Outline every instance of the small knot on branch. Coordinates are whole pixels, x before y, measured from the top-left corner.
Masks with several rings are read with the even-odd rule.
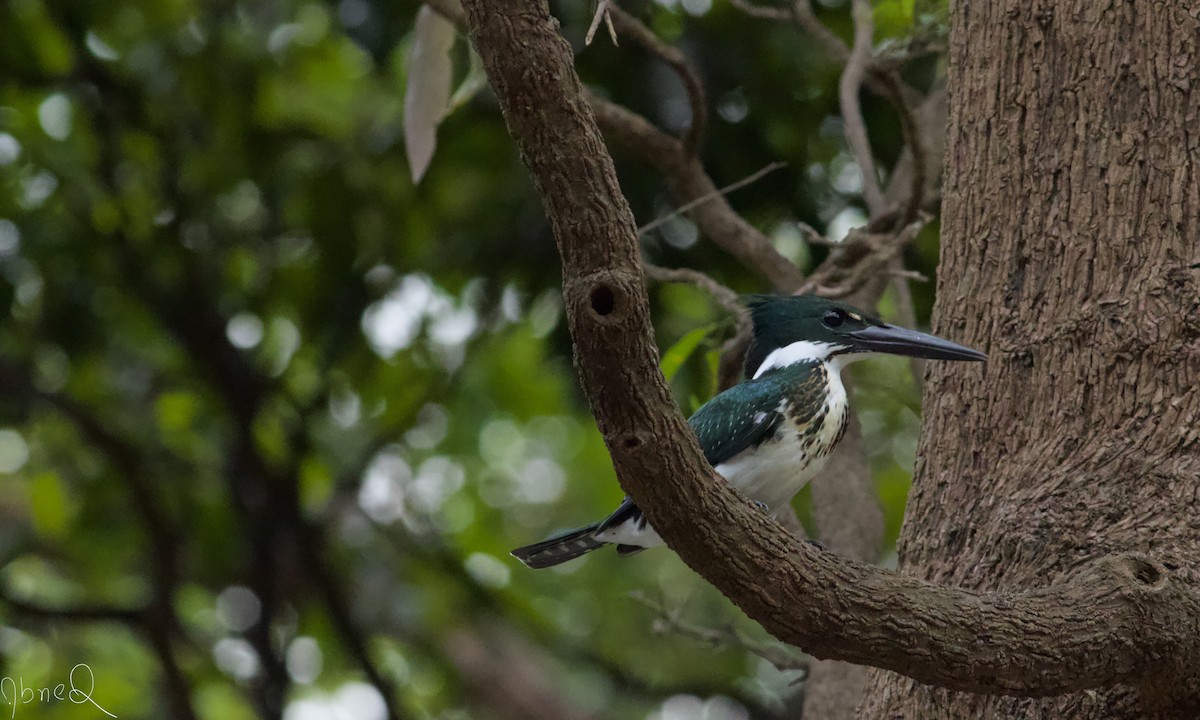
[[[1169,581],[1171,574],[1166,567],[1148,557],[1137,554],[1126,554],[1117,556],[1114,560],[1114,568],[1117,573],[1133,581],[1139,589],[1149,591],[1155,591],[1163,589]]]
[[[642,432],[636,431],[622,434],[619,438],[619,444],[625,451],[635,451],[647,444]]]

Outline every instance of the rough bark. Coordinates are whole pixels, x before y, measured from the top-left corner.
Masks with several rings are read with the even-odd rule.
[[[1081,565],[1049,585],[1028,590],[983,592],[938,584],[825,553],[797,541],[716,476],[707,466],[658,369],[634,223],[573,67],[570,49],[559,35],[544,0],[466,0],[465,5],[472,38],[542,200],[563,258],[565,303],[582,382],[620,480],[679,557],[777,637],[821,658],[833,658],[900,671],[918,680],[960,690],[1042,696],[1155,678],[1179,682],[1195,677],[1191,662],[1200,650],[1200,601],[1188,577],[1145,553],[1121,553]],[[936,376],[980,394],[985,370],[959,367]],[[972,394],[936,395],[935,412],[950,413]],[[949,295],[955,313],[971,311],[970,301]],[[971,326],[963,337],[981,340],[980,327]],[[955,461],[970,468],[972,454]]]
[[[982,376],[965,375],[932,364],[927,385],[920,459],[900,545],[903,573],[983,591],[1052,584],[1097,557],[1119,551],[1150,552],[1195,585],[1200,552],[1200,271],[1189,267],[1200,259],[1200,21],[1200,4],[1005,0],[989,3],[955,3],[951,35],[950,112],[936,327],[943,333],[989,351],[990,359]],[[876,673],[864,716],[875,718],[1141,718],[1156,710],[1164,716],[1200,717],[1195,684],[1189,701],[1184,678],[1117,677],[1117,687],[1038,701],[964,694],[928,687],[894,674]],[[1194,620],[1171,630],[1181,638],[1200,632]],[[979,644],[996,642],[981,633]]]

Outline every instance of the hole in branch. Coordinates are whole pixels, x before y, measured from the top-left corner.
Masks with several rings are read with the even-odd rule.
[[[591,306],[594,312],[600,316],[606,316],[610,314],[614,311],[616,302],[614,294],[611,288],[605,285],[596,286],[591,292],[590,297]]]
[[[639,447],[642,443],[641,438],[636,435],[627,435],[622,442],[622,446],[627,449],[633,449]]]
[[[1153,585],[1161,580],[1162,575],[1158,568],[1153,564],[1139,559],[1134,559],[1132,565],[1135,579],[1139,582],[1146,585]]]

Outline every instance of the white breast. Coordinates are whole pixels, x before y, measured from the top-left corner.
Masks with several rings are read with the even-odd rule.
[[[847,418],[848,404],[845,390],[837,367],[828,367],[829,389],[824,420],[816,436],[805,439],[799,429],[791,422],[780,428],[781,437],[745,451],[716,466],[716,471],[753,500],[766,504],[772,512],[789,502],[823,467]]]

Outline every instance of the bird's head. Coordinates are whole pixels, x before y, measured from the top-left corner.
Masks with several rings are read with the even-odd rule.
[[[872,353],[883,353],[929,359],[973,361],[985,360],[987,356],[983,353],[929,334],[891,325],[844,303],[808,295],[790,296],[750,295],[742,298],[750,311],[753,324],[753,334],[745,365],[747,377],[757,377],[770,370],[806,360],[818,360],[844,363]]]

